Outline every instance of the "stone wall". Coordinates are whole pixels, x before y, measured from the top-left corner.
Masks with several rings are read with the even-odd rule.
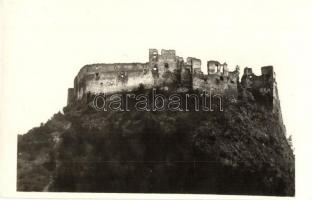
[[[202,74],[193,76],[193,88],[195,89],[204,90],[208,92],[210,91],[214,93],[214,94],[218,94],[222,95],[224,94],[233,98],[237,98],[238,94],[239,74],[239,72],[235,70],[236,71],[230,72],[226,72],[225,74],[211,73],[213,74],[204,75]]]
[[[147,63],[115,63],[111,64],[99,64],[87,65],[82,68],[78,74],[75,80],[75,90],[77,99],[81,99],[85,94],[90,93],[96,94],[103,93],[110,93],[117,92],[123,90],[131,90],[137,87],[141,84],[143,84],[148,87],[153,85],[152,73]]]
[[[176,83],[179,79],[180,72],[181,68],[181,62],[183,62],[183,58],[176,56],[175,50],[166,50],[162,49],[160,54],[159,54],[157,49],[150,49],[149,52],[149,66],[152,71],[152,72],[154,79],[155,85],[163,85]]]
[[[215,94],[225,95],[230,96],[234,98],[237,98],[238,94],[239,74],[239,70],[238,66],[233,72],[228,72],[228,68],[226,63],[222,64],[219,63],[221,62],[211,60],[207,62],[207,76],[202,73],[194,73],[193,78],[192,84],[194,89],[204,90],[208,92],[209,91],[213,92]]]
[[[272,106],[273,111],[275,109],[279,110],[279,101],[276,82],[275,78],[275,74],[273,70],[273,66],[265,66],[261,68],[261,74],[262,75],[258,76],[253,73],[251,68],[247,68],[247,66],[244,70],[244,73],[242,77],[241,82],[242,87],[248,90],[252,93],[256,100]]]
[[[229,71],[226,63],[222,64],[218,61],[211,60],[207,62],[207,76],[201,71],[201,60],[193,57],[187,57],[186,62],[181,57],[177,56],[175,50],[166,50],[162,49],[160,55],[157,49],[149,49],[149,59],[147,63],[127,63],[97,64],[85,65],[79,72],[74,81],[74,88],[68,89],[68,104],[72,103],[75,99],[80,101],[86,94],[112,93],[119,92],[123,90],[130,91],[136,88],[141,84],[146,88],[151,88],[157,86],[169,88],[174,85],[174,88],[193,89],[211,91],[216,94],[225,95],[237,98],[238,96],[239,88],[250,90],[254,94],[256,98],[262,98],[273,106],[279,104],[277,89],[275,79],[275,74],[272,66],[266,66],[261,68],[261,75],[258,76],[253,73],[251,68],[246,67],[240,84],[239,79],[239,69],[238,65],[234,71]]]
[[[199,73],[203,72],[201,70],[201,60],[193,57],[188,57],[187,60],[187,65],[191,65],[192,67],[192,73]]]
[[[227,64],[225,63],[222,64],[218,61],[211,60],[207,62],[207,73],[210,74],[217,74],[221,75],[222,74],[226,74],[228,70]]]

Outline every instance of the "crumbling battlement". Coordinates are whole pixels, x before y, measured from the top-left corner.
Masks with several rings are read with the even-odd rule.
[[[214,93],[225,94],[232,97],[233,98],[237,98],[238,94],[239,74],[239,67],[237,66],[235,70],[231,72],[232,71],[228,71],[227,63],[221,64],[217,61],[212,61],[212,60],[207,62],[207,75],[201,74],[194,74],[193,79],[193,88],[195,89],[213,91]]]
[[[261,101],[272,107],[273,112],[276,112],[281,113],[280,110],[280,101],[279,101],[277,85],[275,77],[275,73],[273,69],[273,66],[265,66],[261,68],[261,75],[259,76],[255,75],[252,70],[252,69],[247,67],[244,69],[244,73],[241,80],[241,85],[243,89],[249,90],[258,101]]]
[[[275,79],[275,74],[272,66],[266,66],[261,69],[262,74],[258,76],[253,73],[251,68],[245,67],[241,82],[239,80],[239,66],[236,66],[234,71],[229,71],[228,66],[225,62],[222,65],[219,61],[211,60],[207,62],[207,73],[204,74],[201,69],[202,60],[192,57],[187,57],[186,61],[181,57],[177,56],[175,50],[161,50],[160,55],[157,49],[149,49],[148,63],[116,63],[106,64],[100,63],[96,64],[86,65],[80,70],[74,81],[74,88],[69,88],[68,93],[68,104],[81,99],[88,94],[113,93],[123,91],[130,91],[142,85],[146,88],[158,87],[176,90],[180,89],[187,90],[193,89],[211,91],[215,93],[222,94],[236,99],[239,95],[240,89],[251,91],[255,97],[271,102],[273,106],[279,104],[276,84]]]
[[[243,88],[248,89],[253,92],[258,92],[260,96],[261,95],[267,95],[267,94],[271,95],[270,98],[273,98],[274,94],[274,90],[276,85],[275,76],[275,74],[272,66],[266,66],[261,68],[261,75],[259,76],[255,75],[252,71],[252,69],[247,67],[244,69],[244,73],[242,77],[241,84]]]

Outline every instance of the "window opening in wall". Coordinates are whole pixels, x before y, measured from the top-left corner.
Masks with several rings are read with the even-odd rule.
[[[100,77],[99,78],[99,73],[94,74],[97,75],[95,77],[97,81]]]
[[[152,59],[154,61],[158,60],[157,59],[157,52],[153,52]]]

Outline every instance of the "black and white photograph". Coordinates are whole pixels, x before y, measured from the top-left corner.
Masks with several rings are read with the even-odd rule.
[[[63,1],[45,0],[1,0],[1,7],[1,69],[1,161],[1,193],[7,197],[32,198],[92,198],[97,197],[116,198],[193,199],[226,198],[283,197],[304,199],[312,196],[306,193],[309,186],[307,171],[312,167],[307,154],[310,150],[303,144],[311,139],[308,120],[309,106],[304,106],[304,101],[309,101],[309,70],[309,65],[304,59],[310,55],[307,46],[312,45],[312,28],[308,13],[312,6],[310,1],[249,1],[159,0],[155,1],[145,0],[67,0]],[[305,98],[299,98],[299,92],[304,92]]]

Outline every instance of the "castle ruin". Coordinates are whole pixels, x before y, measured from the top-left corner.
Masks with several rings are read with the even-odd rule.
[[[207,62],[207,74],[204,74],[201,69],[201,60],[193,57],[187,57],[186,61],[181,57],[177,56],[175,50],[168,50],[162,49],[159,55],[158,49],[149,49],[149,60],[145,63],[115,63],[107,64],[101,63],[86,65],[81,68],[74,81],[74,88],[68,88],[68,104],[80,100],[88,94],[98,94],[103,93],[110,94],[123,91],[130,91],[142,85],[146,88],[160,87],[168,89],[173,87],[177,90],[185,91],[190,90],[204,90],[226,95],[235,98],[239,95],[241,88],[251,91],[257,98],[265,97],[274,105],[279,103],[275,79],[275,74],[272,66],[266,66],[261,68],[261,75],[257,76],[253,73],[251,68],[245,68],[241,81],[239,81],[239,66],[235,67],[234,71],[230,71],[226,63],[221,63],[217,61],[211,60]]]

